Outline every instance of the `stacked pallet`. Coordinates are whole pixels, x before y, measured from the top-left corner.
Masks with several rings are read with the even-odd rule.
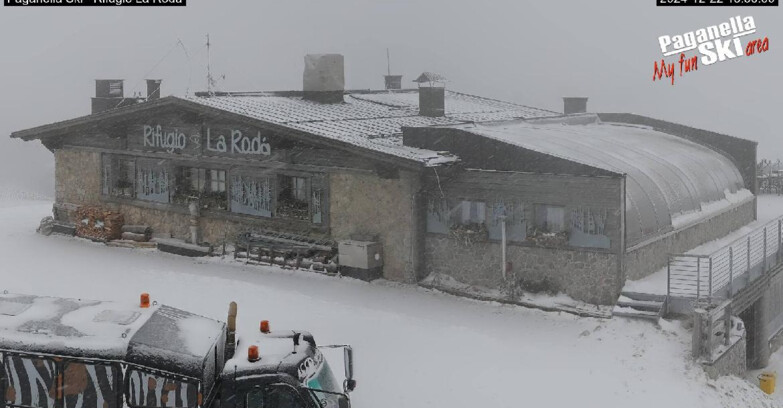
[[[122,214],[110,211],[100,207],[94,206],[83,206],[78,208],[75,212],[78,218],[76,226],[76,235],[82,237],[99,241],[107,241],[120,238],[124,221]]]

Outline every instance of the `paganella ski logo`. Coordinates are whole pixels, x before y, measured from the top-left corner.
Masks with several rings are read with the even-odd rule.
[[[756,25],[753,16],[736,16],[722,23],[682,34],[659,36],[658,41],[663,57],[679,55],[678,61],[669,64],[663,59],[654,62],[654,70],[653,81],[660,80],[665,76],[674,86],[675,74],[675,65],[679,65],[679,76],[692,71],[698,70],[699,64],[706,66],[744,56],[749,56],[768,51],[769,47],[769,41],[767,37],[750,40],[743,45],[742,38],[756,33]],[[696,50],[698,54],[690,56],[685,53]]]

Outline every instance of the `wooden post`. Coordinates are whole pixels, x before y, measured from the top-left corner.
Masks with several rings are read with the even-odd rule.
[[[506,249],[507,245],[506,228],[506,218],[505,214],[500,216],[501,224],[501,249],[502,253],[501,272],[504,283],[507,279],[506,272]]]

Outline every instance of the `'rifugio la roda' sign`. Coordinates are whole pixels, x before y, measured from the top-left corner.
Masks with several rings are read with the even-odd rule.
[[[169,126],[146,124],[142,126],[141,148],[145,150],[164,151],[168,153],[202,154],[227,156],[254,155],[271,156],[271,145],[260,131],[232,128],[214,128],[206,125],[203,129],[206,140],[202,147],[202,139],[201,128],[184,126]],[[131,145],[138,145],[132,141]]]

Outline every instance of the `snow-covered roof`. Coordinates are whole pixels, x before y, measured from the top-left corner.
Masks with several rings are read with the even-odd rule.
[[[365,91],[345,91],[343,103],[323,103],[305,99],[302,92],[295,91],[273,92],[251,92],[208,94],[199,94],[182,98],[172,96],[11,133],[11,137],[25,140],[42,139],[61,136],[85,126],[175,104],[198,108],[205,107],[243,116],[249,119],[273,124],[374,152],[408,160],[427,166],[434,166],[455,162],[459,159],[451,155],[444,155],[434,151],[402,145],[402,127],[420,127],[515,119],[524,119],[559,116],[556,112],[445,90],[445,117],[419,116],[419,98],[417,89],[404,90]]]
[[[226,374],[234,375],[235,370],[238,375],[257,374],[261,372],[276,373],[281,365],[297,366],[302,359],[312,355],[315,346],[312,340],[312,335],[306,332],[296,332],[287,330],[265,333],[258,332],[254,335],[238,337],[236,351],[233,357],[225,363]],[[260,359],[256,361],[248,361],[247,349],[253,345],[258,347]],[[295,345],[293,339],[296,334],[301,336],[299,344]]]
[[[217,339],[221,337],[224,327],[223,323],[166,306],[152,305],[148,308],[141,308],[138,304],[9,294],[0,294],[0,349],[15,351],[122,361],[173,372],[199,379],[202,364]]]
[[[298,93],[268,92],[245,94],[227,94],[186,97],[188,101],[266,122],[273,123],[326,138],[340,141],[370,150],[420,162],[430,166],[456,161],[455,157],[443,156],[433,151],[403,145],[401,139],[402,127],[418,127],[479,122],[495,120],[525,119],[560,115],[554,112],[446,90],[445,117],[431,117],[419,115],[418,100],[418,90],[401,90],[396,91],[357,91],[345,92],[344,103],[328,104],[305,99]]]
[[[643,126],[601,123],[595,115],[581,115],[560,120],[550,119],[527,121],[511,121],[455,126],[464,131],[553,156],[617,173],[626,175],[626,214],[627,240],[632,243],[656,233],[673,229],[673,219],[686,215],[691,222],[713,215],[710,211],[702,211],[711,203],[725,201],[730,204],[742,197],[746,197],[742,176],[730,159],[707,147]]]

